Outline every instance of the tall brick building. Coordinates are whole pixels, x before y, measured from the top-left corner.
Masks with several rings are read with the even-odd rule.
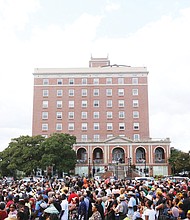
[[[33,135],[42,135],[47,137],[53,133],[68,133],[77,137],[77,143],[74,147],[77,154],[77,160],[76,173],[81,174],[91,174],[98,171],[111,170],[117,175],[126,176],[129,171],[129,168],[133,165],[140,174],[146,173],[150,175],[168,174],[168,168],[167,159],[170,153],[170,141],[168,138],[160,140],[150,138],[149,133],[148,91],[148,70],[144,67],[132,67],[124,65],[110,65],[108,58],[92,58],[89,62],[89,68],[36,68],[34,74],[33,130],[32,128]]]

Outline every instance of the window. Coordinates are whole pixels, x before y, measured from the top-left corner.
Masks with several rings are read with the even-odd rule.
[[[139,107],[139,103],[138,100],[133,100],[133,107]]]
[[[49,79],[43,79],[43,85],[49,85]]]
[[[107,123],[107,130],[113,130],[113,124],[111,123]]]
[[[99,84],[99,78],[94,78],[93,80],[93,84]]]
[[[62,101],[57,101],[57,108],[62,108]]]
[[[107,134],[107,138],[109,138],[113,137],[113,134]]]
[[[56,112],[56,118],[58,119],[62,119],[62,112]]]
[[[94,112],[93,115],[94,120],[95,119],[99,119],[99,112]]]
[[[48,112],[42,112],[42,119],[48,119]]]
[[[63,80],[61,79],[57,79],[57,83],[58,85],[62,85],[63,84]]]
[[[43,109],[44,108],[48,108],[48,101],[43,101],[42,104]]]
[[[99,100],[94,100],[93,105],[95,107],[99,107]]]
[[[133,118],[139,118],[139,112],[137,111],[133,111]]]
[[[133,96],[137,96],[138,94],[138,89],[133,89],[132,92]]]
[[[74,84],[74,79],[72,78],[69,79],[69,84],[72,85]]]
[[[138,78],[132,78],[132,84],[138,84]]]
[[[59,97],[63,95],[63,90],[57,90],[57,96],[59,96]]]
[[[81,140],[83,141],[87,141],[88,139],[87,135],[81,135]]]
[[[112,100],[107,100],[106,102],[106,106],[110,108],[111,106],[112,108]]]
[[[71,100],[69,102],[69,108],[74,108],[74,102],[75,101]]]
[[[118,84],[124,84],[124,78],[120,77],[119,79],[118,77]]]
[[[85,85],[87,84],[87,78],[82,78],[82,84]]]
[[[47,131],[48,129],[48,124],[42,124],[42,131]]]
[[[56,129],[57,131],[61,131],[62,129],[62,124],[60,123],[56,123]]]
[[[68,123],[68,129],[69,131],[74,130],[74,123]]]
[[[87,100],[82,100],[81,106],[82,108],[86,108],[87,106]]]
[[[112,89],[106,89],[106,95],[108,96],[112,96]]]
[[[49,93],[49,90],[43,90],[43,97],[48,97]]]
[[[87,96],[87,89],[82,89],[81,94],[83,96]]]
[[[94,141],[99,141],[100,139],[100,135],[98,134],[94,134],[94,138],[93,136]]]
[[[112,84],[112,78],[106,78],[106,84]]]
[[[139,123],[133,123],[133,130],[139,130]]]
[[[81,129],[83,130],[87,130],[87,123],[82,123],[82,125]]]
[[[99,130],[99,123],[95,123],[93,124],[94,126],[94,130]]]
[[[107,112],[107,119],[112,119],[112,112]]]
[[[87,112],[81,112],[81,118],[83,119],[87,119]]]
[[[94,97],[95,96],[99,96],[99,89],[94,89],[93,92]]]
[[[125,112],[123,111],[119,111],[119,118],[125,118]]]
[[[69,89],[69,96],[74,96],[74,89]]]
[[[124,89],[118,89],[118,96],[124,96]]]
[[[133,140],[136,141],[140,140],[140,135],[138,134],[134,134],[133,136]]]
[[[118,107],[124,107],[124,100],[118,100]]]
[[[119,123],[119,130],[125,130],[125,123]]]
[[[68,118],[70,119],[74,119],[74,112],[68,112]]]

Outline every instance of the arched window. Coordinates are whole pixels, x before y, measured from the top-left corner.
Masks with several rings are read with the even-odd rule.
[[[164,158],[165,159],[164,151],[161,147],[157,147],[159,148],[156,148],[155,153],[155,162],[160,163],[158,162],[163,162]]]
[[[96,148],[95,150],[94,148],[93,157],[93,162],[96,163],[102,163],[103,161],[103,153],[101,148]]]
[[[145,150],[141,147],[139,147],[136,151],[136,162],[139,163],[143,163],[145,159]]]
[[[112,161],[115,162],[124,162],[125,160],[124,161],[125,155],[124,154],[124,150],[120,148],[116,148],[113,150],[112,157]]]
[[[87,154],[86,149],[82,148],[80,148],[77,152],[77,162],[82,163],[88,162],[87,161]]]

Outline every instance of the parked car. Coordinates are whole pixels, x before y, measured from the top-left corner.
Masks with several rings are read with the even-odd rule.
[[[155,181],[154,177],[135,177],[135,181],[139,182],[144,181],[148,182],[146,183],[149,184],[150,184]]]

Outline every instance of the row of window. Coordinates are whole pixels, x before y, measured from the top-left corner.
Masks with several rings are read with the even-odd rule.
[[[81,95],[82,97],[86,97],[88,94],[88,89],[82,89],[81,91]],[[75,90],[73,89],[69,89],[68,92],[68,96],[73,97],[75,96]],[[117,91],[117,95],[120,96],[124,96],[125,94],[124,89],[118,89]],[[96,88],[97,89],[93,89],[93,96],[99,96],[100,94],[100,89]],[[43,97],[48,97],[49,95],[49,90],[45,89],[47,90],[43,90]],[[106,89],[106,96],[112,96],[112,89]],[[133,96],[137,96],[138,94],[138,89],[132,89],[132,94]],[[63,90],[57,90],[57,95],[58,97],[62,97],[63,95]]]
[[[68,106],[70,108],[74,108],[75,106],[75,102],[74,100],[70,100],[69,99],[67,107]],[[106,107],[110,108],[113,107],[113,100],[106,100]],[[88,106],[88,101],[86,100],[82,100],[81,103],[81,107],[83,108],[87,108]],[[57,108],[62,108],[63,106],[63,102],[62,100],[58,100],[57,102],[56,100],[56,104]],[[100,107],[100,100],[93,100],[93,107]],[[125,107],[125,100],[118,100],[118,107]],[[44,100],[42,104],[43,109],[44,108],[48,108],[48,106],[49,102]],[[139,103],[138,100],[133,100],[133,107],[139,107]],[[105,101],[103,101],[103,104],[105,104]]]
[[[75,84],[75,78],[73,78],[65,79],[65,83],[64,80],[60,78],[61,79],[57,79],[57,85],[62,85],[66,83],[66,84],[73,85]],[[113,79],[111,77],[107,77],[106,79],[105,77],[105,82],[103,83],[107,84],[111,84],[113,83]],[[117,84],[124,84],[125,82],[125,78],[121,77],[120,77],[118,78],[117,79]],[[81,83],[82,85],[86,85],[89,84],[88,80],[90,79],[86,78],[81,78]],[[134,84],[138,84],[138,78],[135,77],[134,79],[133,77],[131,83]],[[97,85],[98,83],[99,85],[99,78],[93,78],[93,84]],[[49,85],[49,79],[43,79],[43,85]]]
[[[91,140],[88,136],[87,134],[83,134],[82,136],[81,134],[81,141],[87,142],[85,141]],[[93,141],[100,141],[101,140],[100,135],[101,134],[94,134],[93,137]],[[140,135],[138,134],[134,134],[133,136],[133,140],[136,141],[140,140]],[[107,139],[115,136],[112,134],[107,134],[106,137]],[[122,134],[118,136],[123,137],[125,137],[124,133],[122,136]],[[41,135],[47,138],[49,136],[45,135]]]
[[[112,111],[108,111],[107,113],[106,111],[106,115],[107,119],[112,119],[113,117],[113,113]],[[63,119],[63,112],[56,112],[56,119]],[[88,119],[88,112],[81,112],[81,119]],[[93,112],[93,119],[99,119],[100,117],[100,112]],[[76,118],[73,116],[75,116],[75,112],[68,112],[68,119],[72,119]],[[125,118],[125,112],[123,111],[119,111],[118,114],[118,118]],[[48,112],[42,112],[42,118],[43,120],[47,120],[48,118]],[[139,118],[139,112],[137,111],[133,111],[133,118]]]
[[[68,123],[68,130],[70,131],[74,131],[75,129],[75,123]],[[88,123],[81,123],[81,130],[83,131],[87,131],[88,129]],[[58,131],[62,131],[63,127],[62,123],[56,123],[56,130]],[[112,131],[113,129],[113,123],[106,123],[107,131]],[[93,123],[93,130],[100,130],[100,123]],[[118,125],[118,129],[124,131],[125,129],[125,123],[119,123]],[[48,131],[48,123],[43,123],[42,126],[42,131]],[[133,130],[139,130],[139,123],[133,123]]]

